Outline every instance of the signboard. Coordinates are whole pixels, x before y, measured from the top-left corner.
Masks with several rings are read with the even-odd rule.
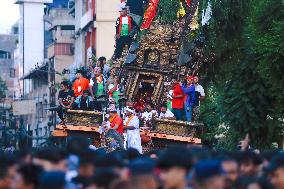
[[[14,101],[13,104],[13,114],[16,115],[24,115],[35,114],[36,112],[36,101],[34,100],[24,100],[20,101]]]

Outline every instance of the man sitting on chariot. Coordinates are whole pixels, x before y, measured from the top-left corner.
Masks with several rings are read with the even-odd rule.
[[[163,119],[174,120],[176,119],[173,113],[168,109],[166,104],[163,104],[160,109],[161,111],[159,117],[159,119]]]

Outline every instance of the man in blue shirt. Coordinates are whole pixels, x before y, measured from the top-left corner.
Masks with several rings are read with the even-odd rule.
[[[186,93],[185,107],[185,111],[186,121],[191,122],[192,120],[192,111],[195,101],[195,85],[193,83],[193,76],[187,76],[187,84],[181,86],[184,93],[185,95]]]

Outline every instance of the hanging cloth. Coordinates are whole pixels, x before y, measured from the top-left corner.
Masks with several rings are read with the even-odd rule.
[[[157,10],[158,6],[159,0],[150,0],[148,6],[148,7],[145,12],[144,15],[143,21],[141,26],[140,29],[141,31],[149,28],[156,15]]]
[[[177,18],[181,18],[185,16],[186,14],[186,12],[183,6],[182,2],[180,2],[180,8],[177,13]]]

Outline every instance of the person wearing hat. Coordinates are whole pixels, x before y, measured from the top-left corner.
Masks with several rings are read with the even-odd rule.
[[[182,90],[185,95],[185,101],[184,105],[186,121],[191,122],[192,120],[192,110],[195,100],[195,85],[193,83],[193,76],[187,76],[186,79],[187,82],[186,85],[181,85]]]
[[[89,80],[83,77],[83,72],[82,70],[78,70],[76,73],[76,78],[78,78],[74,81],[73,85],[73,89],[75,96],[76,97],[77,97],[83,94],[83,91],[88,90],[89,86]]]
[[[78,96],[75,101],[75,106],[74,108],[76,109],[88,111],[93,111],[94,107],[93,106],[93,100],[88,90],[85,90],[82,95]]]
[[[116,106],[111,106],[109,109],[109,113],[110,117],[109,120],[110,124],[110,128],[108,129],[111,129],[116,130],[121,136],[123,133],[123,121],[122,119],[117,112],[116,108],[114,107]]]
[[[202,160],[196,164],[193,171],[194,183],[197,189],[224,189],[225,187],[225,177],[226,173],[225,172],[222,168],[221,162],[217,160]]]
[[[126,130],[127,138],[127,148],[133,148],[138,150],[141,155],[142,153],[142,149],[140,133],[139,126],[139,121],[138,117],[134,115],[134,110],[129,108],[126,108],[125,111],[126,117],[124,125],[124,130]]]
[[[135,22],[133,20],[128,14],[127,7],[123,6],[122,6],[120,10],[120,17],[117,19],[116,24],[116,43],[114,55],[114,59],[120,58],[122,54],[124,46],[127,45],[130,47],[132,40],[131,34],[132,34],[135,28],[137,28],[137,26]]]

